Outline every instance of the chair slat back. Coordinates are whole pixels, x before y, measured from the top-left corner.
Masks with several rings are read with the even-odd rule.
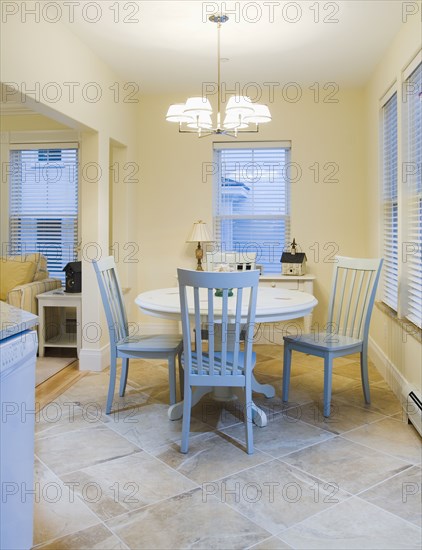
[[[239,271],[246,270],[256,270],[256,259],[257,253],[248,251],[244,252],[237,252],[232,251],[228,252],[206,252],[206,263],[208,271],[214,271],[221,264],[229,264],[233,270]]]
[[[115,263],[113,257],[110,256],[98,261],[93,261],[93,265],[95,270],[100,290],[102,300],[105,311],[110,337],[110,343],[113,348],[117,343],[128,335],[128,324],[125,306]]]
[[[252,348],[259,277],[259,271],[219,272],[201,272],[189,270],[178,269],[178,275],[184,344],[185,368],[192,373],[192,357],[191,320],[195,331],[196,367],[198,375],[223,376],[234,376],[242,374],[244,369],[251,364]],[[204,321],[209,334],[208,341],[207,362],[206,369],[204,365],[205,360],[201,352],[202,348],[201,331]],[[244,349],[244,361],[240,361],[241,327],[246,325],[246,335]],[[218,361],[215,359],[218,351]]]
[[[328,312],[328,323],[327,330],[334,334],[339,334],[365,340],[368,335],[370,319],[373,307],[383,261],[382,259],[368,259],[352,258],[336,256],[337,263],[334,268],[333,280]]]

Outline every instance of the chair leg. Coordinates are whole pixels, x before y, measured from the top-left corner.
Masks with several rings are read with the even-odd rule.
[[[110,372],[110,376],[109,387],[106,406],[106,413],[107,415],[111,413],[111,410],[114,396],[116,377],[116,357],[112,357],[111,359]]]
[[[191,414],[192,388],[189,384],[187,387],[185,385],[185,393],[183,407],[182,435],[181,446],[181,453],[187,453],[189,445],[190,420]]]
[[[253,429],[252,406],[252,399],[251,382],[251,378],[246,382],[245,391],[245,410],[244,415],[246,438],[246,446],[247,454],[254,454],[253,436]]]
[[[122,365],[121,374],[120,385],[119,394],[122,398],[125,394],[126,386],[127,382],[129,366],[129,359],[127,358],[123,358],[122,361]]]
[[[178,362],[179,382],[181,400],[183,400],[184,396],[184,371],[181,358],[182,354],[182,349],[178,354]]]
[[[323,417],[330,417],[331,396],[332,390],[332,364],[333,360],[331,355],[327,354],[324,358],[324,396]]]
[[[371,401],[370,396],[370,390],[368,373],[367,354],[367,347],[364,342],[360,355],[361,370],[361,374],[362,386],[364,395],[365,403],[369,405]]]
[[[176,375],[175,354],[173,354],[168,357],[168,368],[169,384],[170,404],[172,405],[176,403]]]
[[[291,364],[292,350],[289,344],[285,340],[284,345],[283,373],[282,397],[283,402],[288,402],[289,388],[290,378]]]

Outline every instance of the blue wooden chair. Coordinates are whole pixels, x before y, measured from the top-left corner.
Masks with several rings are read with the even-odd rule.
[[[184,396],[181,452],[186,454],[188,450],[192,397],[192,387],[212,388],[218,386],[245,388],[245,419],[247,454],[253,454],[252,415],[252,373],[256,360],[256,355],[252,351],[259,271],[225,272],[202,272],[178,269],[178,275],[182,322],[184,349],[182,356],[182,364],[184,368]],[[201,338],[201,325],[205,320],[208,333],[207,353],[202,351]],[[240,348],[240,337],[242,325],[246,327],[246,336],[242,352]],[[195,331],[195,347],[191,343],[191,320]],[[220,290],[217,297],[216,289]]]
[[[284,336],[284,357],[282,398],[284,402],[288,402],[292,350],[324,358],[324,400],[323,415],[329,418],[332,386],[332,374],[333,360],[338,357],[360,352],[361,377],[365,403],[370,404],[370,391],[368,378],[367,359],[368,337],[370,320],[383,260],[379,259],[359,259],[338,256],[334,271],[328,314],[328,320],[325,331],[297,336]]]
[[[106,315],[110,339],[110,379],[106,409],[106,414],[110,414],[115,390],[117,358],[122,358],[122,367],[119,396],[124,396],[127,382],[129,363],[129,359],[133,358],[152,359],[164,359],[168,361],[169,374],[170,404],[176,403],[176,356],[179,356],[179,368],[183,343],[180,335],[164,335],[130,336],[125,306],[116,268],[114,258],[110,256],[93,263],[99,286],[102,300]]]

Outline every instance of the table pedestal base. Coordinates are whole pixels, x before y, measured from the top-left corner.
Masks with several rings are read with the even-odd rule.
[[[206,394],[211,393],[213,398],[218,401],[230,401],[237,400],[244,406],[245,405],[244,392],[242,388],[212,387],[196,387],[192,393],[192,407],[196,405]],[[265,397],[270,398],[275,396],[275,390],[273,386],[269,384],[260,384],[252,375],[252,391],[263,394]],[[257,426],[262,427],[267,426],[267,418],[265,413],[253,403],[252,408],[253,421]],[[183,400],[169,407],[168,412],[168,418],[171,420],[177,420],[183,418]]]

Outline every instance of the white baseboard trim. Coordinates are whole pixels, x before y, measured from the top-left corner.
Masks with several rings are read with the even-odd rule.
[[[403,375],[399,371],[396,366],[392,363],[379,346],[371,337],[369,337],[368,344],[368,354],[377,369],[402,404],[407,402],[408,389],[410,385]]]
[[[87,371],[100,372],[106,368],[110,365],[110,345],[106,344],[105,346],[99,349],[81,349],[79,356],[79,370],[83,371]]]

